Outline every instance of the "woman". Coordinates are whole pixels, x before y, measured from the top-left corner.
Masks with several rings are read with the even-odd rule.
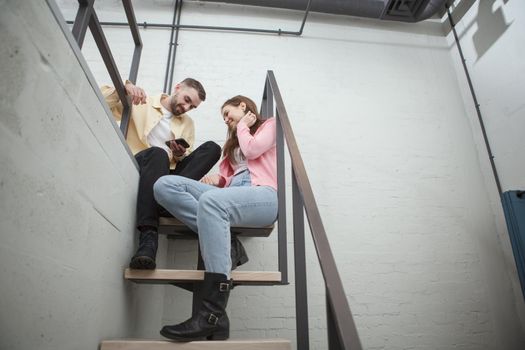
[[[206,270],[202,287],[202,301],[199,309],[190,319],[178,325],[162,327],[161,334],[168,338],[185,341],[200,339],[224,340],[229,338],[229,321],[225,310],[231,287],[230,273],[232,266],[230,254],[230,226],[262,227],[271,224],[276,220],[278,208],[277,193],[275,117],[263,122],[257,112],[257,107],[251,99],[243,96],[235,96],[224,103],[221,110],[224,121],[228,127],[228,135],[223,150],[223,155],[218,174],[204,176],[200,182],[179,176],[163,176],[153,185],[156,201],[198,234],[201,252]]]

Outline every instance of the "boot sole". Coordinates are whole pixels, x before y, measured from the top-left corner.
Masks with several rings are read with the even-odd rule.
[[[195,337],[192,338],[182,337],[165,332],[161,329],[160,334],[163,336],[169,339],[183,342],[187,342],[203,340],[213,340],[218,341],[225,340],[229,339],[229,331],[228,333],[224,332],[218,332],[207,336]]]
[[[152,270],[156,268],[156,265],[155,260],[150,257],[146,256],[133,257],[129,265],[130,268],[133,269]]]

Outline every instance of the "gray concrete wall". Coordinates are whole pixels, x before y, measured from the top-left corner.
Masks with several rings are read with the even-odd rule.
[[[164,292],[163,287],[150,287],[139,291],[123,279],[123,271],[134,247],[134,214],[138,172],[94,88],[91,73],[85,72],[46,2],[44,1],[0,1],[0,99],[1,103],[0,136],[0,235],[0,350],[56,349],[96,349],[101,339],[139,335],[159,328],[161,306]]]

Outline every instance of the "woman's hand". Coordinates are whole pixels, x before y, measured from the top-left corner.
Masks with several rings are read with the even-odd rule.
[[[219,174],[214,174],[210,175],[206,175],[202,178],[201,178],[200,182],[211,185],[216,186],[218,186],[220,178]]]
[[[242,122],[246,124],[249,127],[253,126],[257,120],[257,118],[255,114],[249,111],[241,118],[240,122]]]

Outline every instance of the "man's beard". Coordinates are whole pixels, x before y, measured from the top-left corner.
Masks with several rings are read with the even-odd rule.
[[[171,99],[170,103],[170,107],[173,115],[178,116],[184,113],[184,112],[181,105],[176,103],[177,98],[177,94],[174,94]]]

